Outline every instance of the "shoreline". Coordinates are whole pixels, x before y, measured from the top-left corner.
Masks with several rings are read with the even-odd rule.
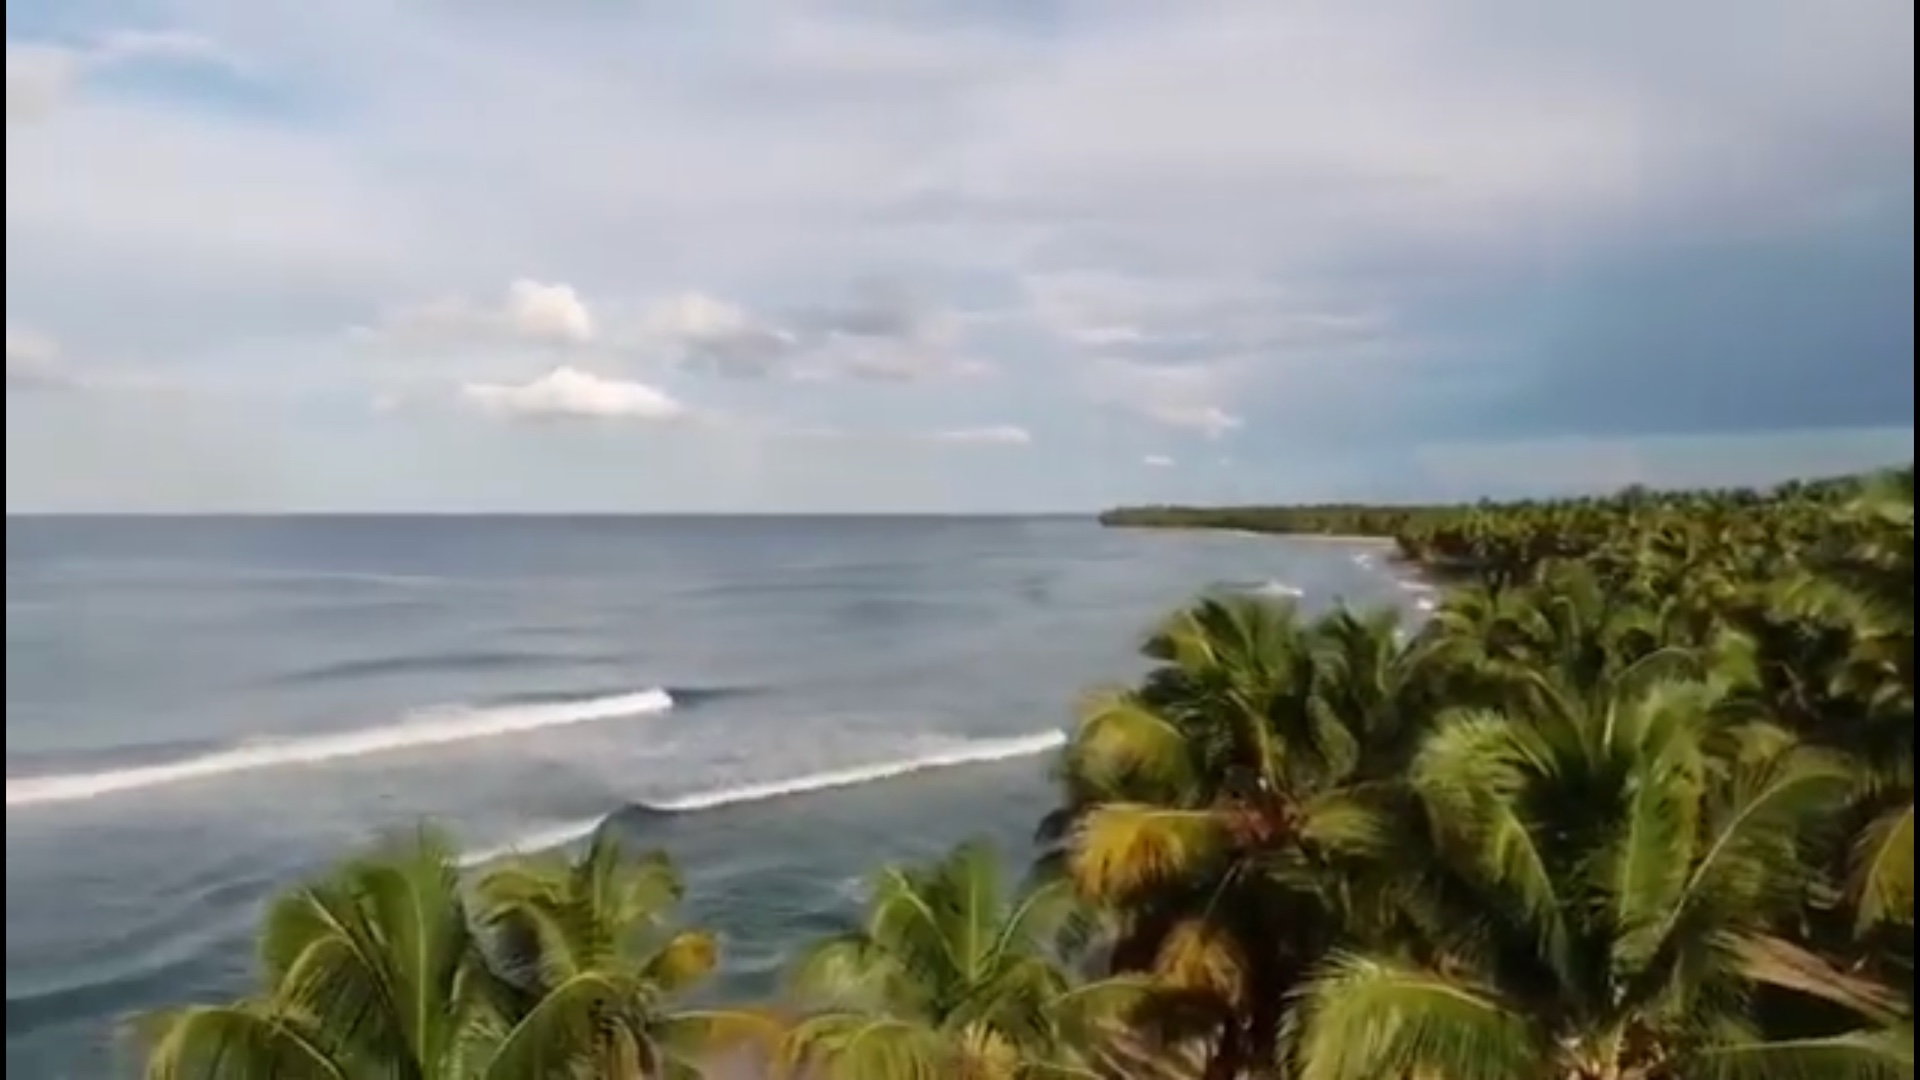
[[[1219,531],[1229,531],[1240,535],[1345,545],[1377,547],[1394,547],[1397,541],[1392,537],[1373,536],[1354,534],[1332,534],[1297,532],[1276,532],[1255,530],[1236,529]]]
[[[1372,547],[1391,547],[1397,544],[1395,537],[1360,534],[1338,534],[1248,529],[1243,527],[1196,524],[1102,524],[1103,528],[1128,531],[1216,533],[1220,534]]]

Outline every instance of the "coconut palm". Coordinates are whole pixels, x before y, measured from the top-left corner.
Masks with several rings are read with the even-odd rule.
[[[1833,527],[1818,541],[1806,571],[1777,592],[1776,619],[1822,641],[1828,648],[1815,664],[1793,656],[1775,666],[1780,681],[1824,705],[1801,725],[1803,736],[1851,757],[1861,781],[1855,799],[1844,816],[1846,841],[1823,860],[1842,888],[1811,911],[1809,933],[1826,951],[1853,956],[1854,964],[1907,987],[1910,1013],[1914,942],[1913,807],[1914,602],[1912,472],[1908,470],[1880,479],[1833,515]]]
[[[149,1017],[144,1024],[150,1043],[146,1074],[155,1080],[274,1077],[296,1078],[434,1080],[475,1075],[468,1036],[487,1013],[486,979],[465,914],[453,850],[439,834],[423,829],[409,841],[390,843],[274,900],[263,917],[258,951],[265,978],[259,994],[231,1005],[190,1007]]]
[[[989,846],[976,842],[961,845],[929,866],[885,866],[874,879],[861,925],[816,944],[791,969],[791,990],[807,1013],[788,1030],[780,1058],[790,1071],[840,1080],[1006,1080],[1103,1076],[1100,1020],[1128,998],[1130,987],[1121,981],[1080,985],[1072,976],[1056,943],[1072,940],[1064,890],[1055,884],[1014,895],[1003,884],[1000,860]]]
[[[1752,959],[1796,908],[1809,875],[1798,853],[1816,823],[1830,818],[1851,791],[1851,771],[1829,753],[1799,746],[1781,729],[1731,720],[1721,708],[1728,688],[1713,682],[1619,679],[1601,693],[1561,698],[1529,715],[1467,708],[1444,716],[1419,753],[1409,780],[1433,823],[1433,847],[1468,900],[1425,948],[1388,948],[1335,955],[1302,990],[1294,1050],[1301,1080],[1434,1076],[1457,1080],[1677,1080],[1682,1077],[1891,1077],[1912,1075],[1911,1030],[1865,1028],[1785,1041],[1755,1030],[1748,1006],[1758,975]]]
[[[1170,620],[1147,642],[1146,654],[1162,661],[1140,690],[1091,698],[1060,769],[1069,802],[1045,828],[1078,895],[1105,915],[1114,933],[1110,961],[1114,970],[1149,973],[1154,992],[1138,1020],[1169,1042],[1204,1039],[1210,1046],[1209,1075],[1224,1077],[1272,1064],[1286,992],[1343,933],[1365,876],[1358,865],[1386,839],[1386,802],[1365,770],[1403,740],[1392,622],[1340,620],[1310,627],[1293,606],[1246,599],[1208,599]]]
[[[492,969],[498,972],[508,1006],[498,1012],[514,1022],[495,1026],[489,1034],[487,1078],[586,1076],[611,1080],[697,1076],[699,1060],[716,1050],[718,1039],[751,1036],[767,1026],[749,1012],[677,1009],[675,999],[697,987],[717,966],[718,942],[709,931],[672,928],[667,920],[684,896],[684,882],[662,851],[627,859],[612,834],[603,830],[576,862],[554,855],[506,862],[480,880],[474,905]]]
[[[662,934],[659,919],[679,896],[678,879],[662,855],[624,861],[612,840],[600,839],[572,866],[557,857],[498,867],[481,884],[478,927],[470,918],[454,850],[441,835],[424,829],[409,841],[389,843],[272,902],[259,935],[265,984],[258,994],[232,1005],[189,1007],[148,1018],[148,1075],[156,1080],[278,1077],[401,1080],[638,1080],[695,1075],[691,1059],[702,1037],[738,1037],[756,1030],[756,1020],[744,1014],[671,1011],[670,998],[713,968],[714,939],[698,931]]]

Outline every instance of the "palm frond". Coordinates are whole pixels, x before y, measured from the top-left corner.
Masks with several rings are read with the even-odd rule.
[[[631,1046],[637,1053],[637,1067],[651,1069],[660,1056],[643,1033],[644,1047],[631,1040],[632,1031],[620,1032],[618,1017],[646,992],[644,985],[632,977],[591,970],[574,976],[548,991],[530,1012],[520,1019],[495,1050],[483,1080],[518,1080],[529,1077],[567,1076],[575,1069]]]
[[[1852,791],[1853,775],[1844,761],[1814,749],[1794,749],[1758,768],[1736,770],[1723,788],[1726,798],[1707,818],[1701,852],[1660,930],[1671,930],[1698,905],[1711,904],[1722,910],[1743,909],[1758,918],[1797,898],[1804,880],[1797,849],[1805,828],[1830,818]]]
[[[1198,996],[1219,1003],[1232,1012],[1247,1006],[1250,991],[1251,965],[1244,946],[1225,928],[1214,922],[1195,918],[1181,921],[1163,939],[1153,964],[1152,984],[1155,988],[1175,991],[1186,996]]]
[[[1064,756],[1064,765],[1080,787],[1117,796],[1126,793],[1160,802],[1178,802],[1193,795],[1197,786],[1187,735],[1173,722],[1131,693],[1106,693],[1089,698],[1082,706],[1078,726]]]
[[[1521,1014],[1487,989],[1414,968],[1347,955],[1332,957],[1296,996],[1301,1012],[1292,1047],[1300,1080],[1378,1080],[1389,1077],[1434,1076],[1454,1080],[1504,1080],[1539,1075],[1549,1056]]]
[[[1523,792],[1533,783],[1550,782],[1560,771],[1556,756],[1539,729],[1499,713],[1469,710],[1448,714],[1431,733],[1415,761],[1411,781],[1442,833],[1442,843],[1459,852],[1458,866],[1522,913],[1544,956],[1559,970],[1569,970],[1572,934],[1566,920],[1569,914],[1542,842],[1521,810]]]
[[[815,1015],[797,1023],[784,1035],[777,1062],[784,1075],[799,1077],[830,1076],[837,1080],[954,1080],[960,1059],[954,1040],[938,1029],[920,1022],[859,1012],[835,1012]]]
[[[787,977],[789,992],[798,1000],[813,1007],[836,1008],[883,1008],[891,1004],[897,1007],[912,1008],[915,983],[913,973],[904,968],[898,959],[863,932],[851,932],[813,942],[789,967]]]
[[[1184,878],[1202,877],[1222,859],[1228,836],[1220,817],[1211,811],[1171,809],[1136,803],[1109,803],[1098,806],[1084,816],[1072,838],[1067,871],[1084,897],[1117,900],[1137,895],[1160,884]]]
[[[1775,987],[1836,1005],[1864,1019],[1885,1024],[1899,1018],[1904,1005],[1894,988],[1879,983],[1856,972],[1848,971],[1802,945],[1771,934],[1753,934],[1740,937],[1734,946],[1741,976],[1753,983]]]
[[[348,1080],[350,1073],[324,1046],[324,1036],[305,1020],[255,1001],[226,1006],[196,1006],[154,1014],[137,1021],[136,1034],[146,1047],[145,1075],[150,1080],[254,1080],[263,1076],[293,1080]]]
[[[1894,807],[1876,818],[1859,836],[1852,851],[1849,892],[1856,911],[1856,927],[1862,933],[1881,923],[1913,925],[1915,898],[1914,871],[1914,802],[1910,799],[1903,805]]]
[[[1906,1080],[1914,1076],[1914,1034],[1910,1024],[1874,1031],[1860,1031],[1822,1038],[1764,1041],[1715,1046],[1691,1053],[1684,1062],[1685,1075],[1706,1080]]]

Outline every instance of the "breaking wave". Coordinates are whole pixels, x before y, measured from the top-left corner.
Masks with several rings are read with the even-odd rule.
[[[959,741],[933,751],[895,760],[823,771],[781,780],[725,787],[662,800],[635,803],[622,812],[655,818],[668,817],[897,778],[925,771],[1014,759],[1048,752],[1062,747],[1068,738],[1063,731],[1051,730],[1021,736]],[[477,849],[462,855],[461,864],[471,867],[514,854],[538,852],[564,846],[592,837],[608,820],[598,817],[544,826],[521,835],[504,844]]]
[[[1067,734],[1056,729],[1017,737],[963,741],[935,751],[893,761],[819,772],[788,779],[723,788],[640,805],[645,809],[668,814],[686,813],[884,780],[928,770],[999,761],[1045,753],[1065,745]]]
[[[446,707],[414,713],[389,726],[240,745],[170,762],[81,773],[7,778],[6,801],[8,809],[81,800],[268,769],[309,765],[538,730],[662,712],[672,708],[673,698],[664,690],[656,688],[583,700],[490,707]]]

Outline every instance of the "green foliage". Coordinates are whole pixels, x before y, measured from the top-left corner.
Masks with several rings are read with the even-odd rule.
[[[1910,468],[1880,478],[1786,485],[1769,492],[1621,493],[1610,498],[1463,507],[1141,508],[1106,514],[1108,524],[1392,536],[1402,559],[1453,584],[1434,618],[1410,633],[1391,612],[1303,615],[1293,604],[1206,597],[1154,627],[1141,649],[1153,666],[1137,685],[1090,694],[1055,771],[1061,802],[1040,826],[1037,874],[1016,889],[994,851],[969,843],[930,864],[879,869],[861,920],[799,956],[778,1012],[685,1010],[674,1003],[719,963],[714,936],[671,923],[681,884],[664,854],[629,859],[604,840],[579,857],[512,861],[464,881],[435,834],[384,847],[276,900],[260,931],[262,986],[240,1002],[165,1012],[142,1022],[153,1078],[642,1078],[695,1076],[723,1050],[795,1080],[1175,1080],[1648,1080],[1913,1077],[1913,482]]]
[[[674,1009],[671,999],[713,969],[716,954],[711,938],[694,931],[666,932],[664,920],[681,895],[681,882],[663,855],[626,860],[612,841],[601,837],[576,864],[553,858],[509,864],[466,886],[446,839],[426,829],[404,841],[390,842],[273,901],[259,931],[262,986],[233,1005],[192,1007],[145,1017],[137,1026],[148,1047],[147,1074],[155,1080],[362,1080],[524,1080],[698,1076],[697,1056],[724,1039],[745,1039],[766,1027],[749,1013],[703,1013]]]

